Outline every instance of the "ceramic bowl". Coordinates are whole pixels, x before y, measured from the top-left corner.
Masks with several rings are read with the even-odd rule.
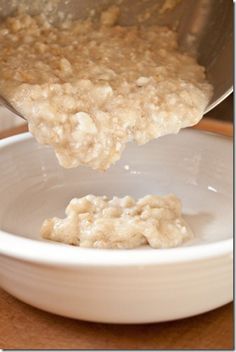
[[[140,147],[130,143],[119,162],[104,173],[93,171],[88,168],[64,169],[59,166],[51,148],[40,145],[27,133],[0,141],[1,170],[0,181],[0,282],[2,288],[21,300],[41,309],[68,317],[98,322],[119,323],[144,323],[166,321],[190,316],[205,312],[230,302],[233,296],[232,210],[233,208],[232,143],[230,139],[212,134],[187,129],[174,136],[166,136]],[[128,194],[137,198],[149,194],[163,194],[174,193],[182,200],[184,217],[190,225],[195,235],[194,239],[177,248],[159,250],[146,247],[129,250],[114,250],[86,249],[43,240],[39,234],[40,227],[44,219],[53,216],[63,217],[65,208],[71,198],[84,196],[89,193],[97,195],[122,196]]]

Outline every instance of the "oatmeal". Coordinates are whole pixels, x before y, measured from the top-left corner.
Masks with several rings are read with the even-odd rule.
[[[142,25],[126,27],[117,25],[119,9],[113,5],[108,11],[102,13],[100,21],[85,20],[67,21],[57,26],[50,24],[43,15],[33,17],[20,13],[14,17],[10,17],[0,23],[0,91],[22,115],[27,117],[30,130],[39,142],[53,147],[61,165],[67,168],[86,165],[94,169],[105,170],[119,159],[126,143],[132,141],[142,144],[160,136],[177,132],[182,128],[196,124],[201,118],[211,96],[211,87],[206,81],[204,69],[194,58],[180,51],[177,42],[177,34],[166,27],[154,26],[146,27]]]
[[[189,227],[181,216],[181,204],[178,198],[174,195],[162,196],[148,195],[136,201],[130,196],[122,198],[113,197],[110,201],[107,197],[97,197],[93,195],[89,195],[79,199],[72,199],[66,210],[67,217],[64,219],[54,218],[45,220],[41,229],[41,233],[44,238],[69,244],[83,247],[106,248],[135,248],[147,244],[154,248],[166,248],[178,246],[188,239],[192,239],[193,235]]]

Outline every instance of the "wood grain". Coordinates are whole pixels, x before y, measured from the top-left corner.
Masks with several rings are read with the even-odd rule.
[[[5,292],[0,290],[0,347],[6,349],[121,349],[178,349],[182,350],[187,349],[233,349],[233,305],[229,304],[225,306],[205,314],[199,315],[195,317],[165,323],[140,325],[115,325],[84,322],[57,316],[42,311],[25,304],[15,299]]]
[[[203,118],[198,124],[193,127],[195,129],[212,132],[220,134],[231,137],[233,137],[233,131],[234,133],[233,125],[231,122],[218,120],[211,118]]]
[[[2,139],[15,135],[29,131],[28,130],[28,125],[26,124],[24,124],[22,125],[8,129],[1,131],[0,132],[0,139]]]
[[[7,349],[106,349],[153,349],[157,350],[174,349],[185,350],[189,349],[196,350],[205,349],[222,350],[234,350],[233,331],[233,304],[228,304],[216,310],[195,317],[164,323],[140,325],[113,325],[84,322],[57,316],[37,309],[23,303],[14,298],[2,290],[0,290],[0,348]],[[229,136],[233,136],[233,127],[231,123],[218,121],[207,118],[201,121],[195,128],[217,133]],[[0,133],[0,138],[4,138],[19,133],[27,131],[27,126],[25,125]]]

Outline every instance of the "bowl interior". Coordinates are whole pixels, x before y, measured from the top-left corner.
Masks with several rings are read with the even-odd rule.
[[[165,194],[174,193],[182,200],[184,217],[190,225],[195,235],[195,239],[187,242],[182,246],[191,246],[221,241],[232,237],[233,182],[232,157],[232,143],[230,139],[211,134],[187,129],[174,136],[165,136],[140,147],[133,144],[128,145],[120,161],[106,172],[98,172],[85,167],[81,167],[74,169],[64,169],[59,166],[53,151],[50,147],[40,145],[28,134],[12,137],[0,142],[2,170],[0,176],[0,230],[19,236],[44,241],[39,236],[40,227],[44,219],[53,216],[64,217],[64,210],[69,201],[74,197],[79,197],[89,194],[113,196],[119,196],[130,195],[136,198],[149,194]]]

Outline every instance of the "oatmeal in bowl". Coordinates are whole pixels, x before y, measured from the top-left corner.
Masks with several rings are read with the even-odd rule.
[[[193,237],[192,231],[184,220],[181,215],[181,204],[179,199],[173,195],[163,196],[163,197],[151,195],[143,197],[136,202],[132,197],[128,196],[121,198],[114,197],[110,200],[106,197],[101,197],[89,195],[79,199],[78,198],[72,199],[66,210],[67,217],[64,219],[54,218],[45,220],[41,229],[41,233],[44,238],[82,247],[105,248],[135,248],[147,244],[153,248],[166,248],[178,246]]]

